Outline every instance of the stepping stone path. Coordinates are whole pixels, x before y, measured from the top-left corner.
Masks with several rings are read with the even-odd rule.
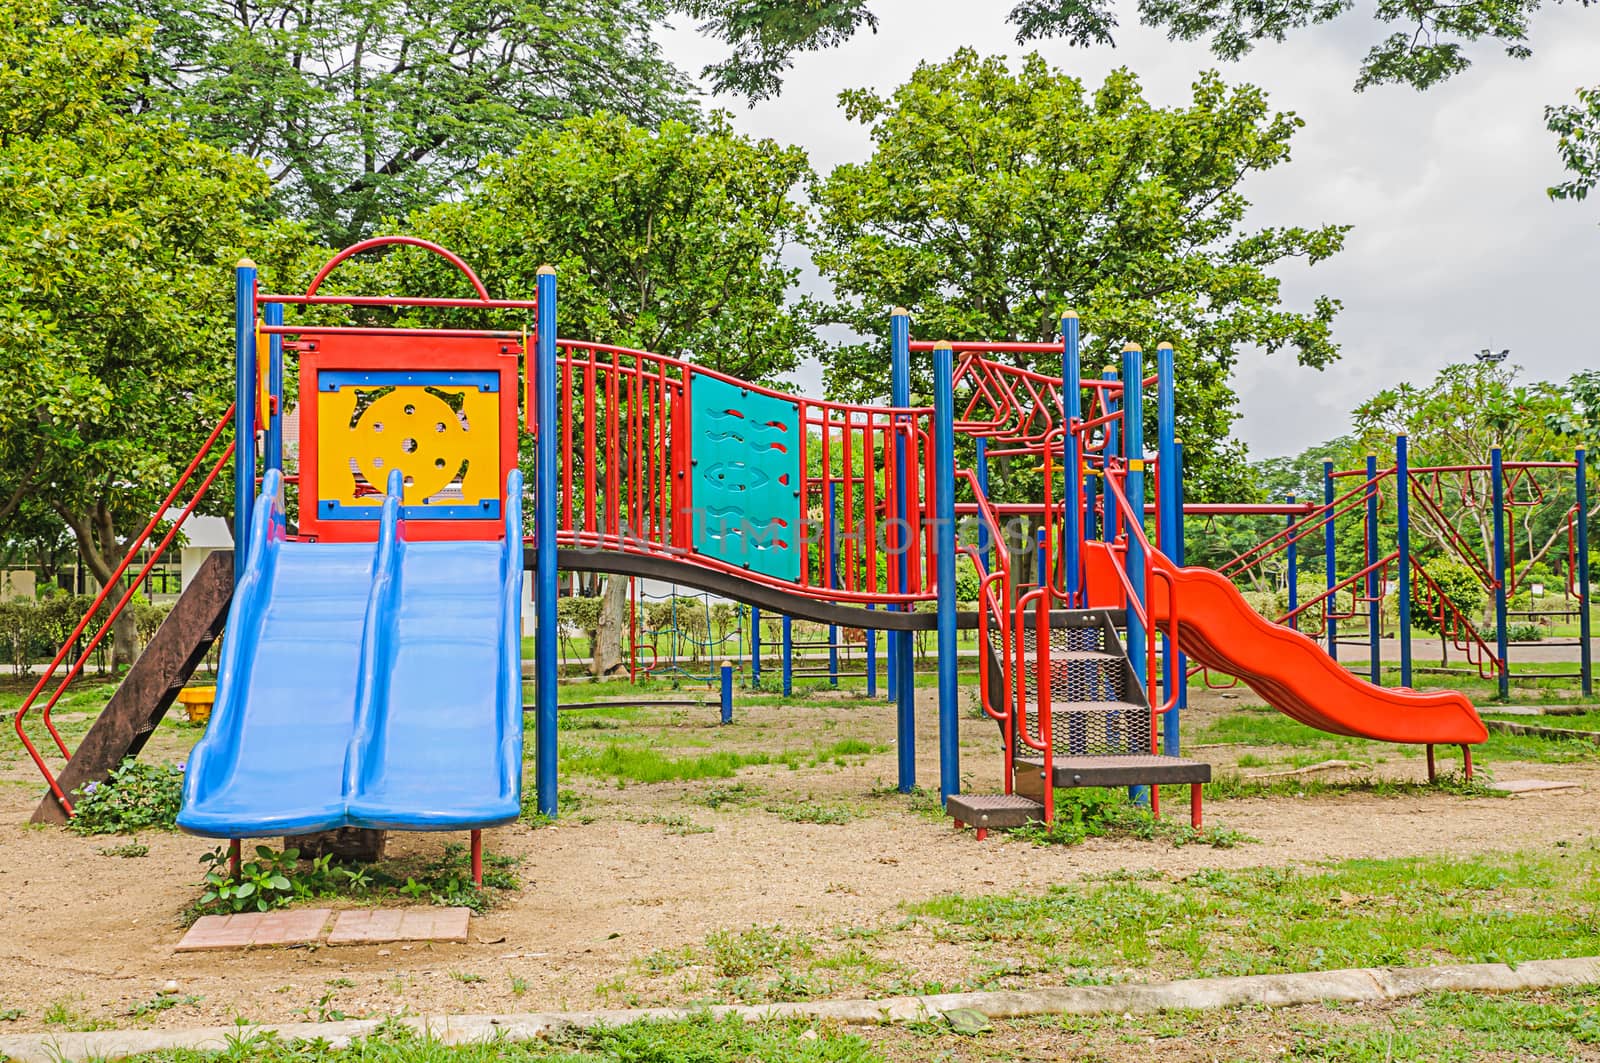
[[[402,941],[434,940],[465,943],[468,939],[469,908],[461,907],[393,910],[372,909],[341,911],[327,940],[329,945],[369,944]]]
[[[203,951],[300,944],[313,941],[320,937],[332,913],[328,908],[239,914],[203,916],[191,927],[177,947],[177,951]]]
[[[205,916],[197,920],[176,947],[178,952],[224,950],[307,944],[321,939],[334,913],[329,909],[297,910]],[[351,945],[401,941],[437,941],[466,943],[470,910],[464,907],[446,908],[386,909],[364,909],[339,912],[326,939],[329,945]]]

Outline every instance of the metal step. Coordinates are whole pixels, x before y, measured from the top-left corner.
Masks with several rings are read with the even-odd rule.
[[[1015,794],[956,794],[946,800],[946,810],[958,829],[968,824],[974,827],[980,840],[985,837],[989,828],[1001,829],[1021,826],[1027,823],[1043,821],[1044,807],[1040,802]]]
[[[1207,783],[1211,781],[1211,764],[1179,757],[1146,754],[1142,755],[1060,756],[1052,758],[1053,785],[1058,788],[1081,787],[1114,787],[1140,785]],[[1032,789],[1023,785],[1024,775],[1033,781],[1042,779],[1044,767],[1042,758],[1018,757],[1014,763],[1019,790]]]

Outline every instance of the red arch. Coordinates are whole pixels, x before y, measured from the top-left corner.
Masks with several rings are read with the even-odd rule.
[[[417,247],[435,254],[447,261],[466,277],[480,299],[486,304],[492,302],[484,285],[472,269],[459,256],[439,245],[419,238],[406,236],[380,236],[361,241],[346,248],[338,253],[323,266],[311,281],[306,293],[307,298],[314,296],[321,284],[331,272],[347,259],[366,250],[393,245],[401,245]]]

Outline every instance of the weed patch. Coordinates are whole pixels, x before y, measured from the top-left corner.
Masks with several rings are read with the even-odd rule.
[[[181,801],[184,765],[143,763],[129,758],[112,771],[104,783],[90,782],[75,793],[74,814],[68,825],[71,830],[82,835],[129,834],[144,830],[173,830]]]

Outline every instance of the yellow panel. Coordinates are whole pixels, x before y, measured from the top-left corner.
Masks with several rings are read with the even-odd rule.
[[[468,470],[461,484],[464,505],[499,498],[499,395],[472,387],[403,385],[370,402],[352,427],[351,423],[362,391],[374,390],[352,386],[318,394],[318,467],[320,500],[338,500],[341,505],[378,504],[390,470],[400,469],[405,477],[404,504],[418,506],[450,485],[466,461]],[[353,457],[362,476],[379,494],[356,498],[356,480],[349,463]],[[436,392],[461,398],[459,414]]]

